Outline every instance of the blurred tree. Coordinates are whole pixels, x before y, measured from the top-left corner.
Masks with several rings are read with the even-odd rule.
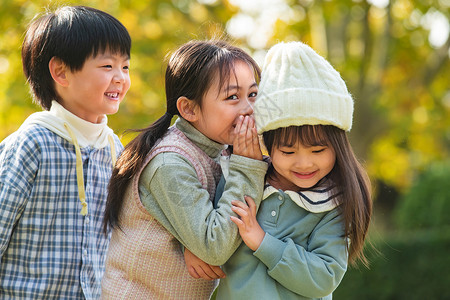
[[[415,181],[411,188],[402,198],[394,212],[395,220],[398,229],[409,230],[422,230],[430,229],[443,230],[450,227],[450,217],[449,213],[450,207],[450,189],[444,187],[450,182],[450,161],[437,164],[431,164]]]
[[[32,103],[28,87],[22,72],[20,48],[26,26],[36,14],[61,5],[87,5],[103,10],[113,15],[121,21],[128,29],[132,38],[131,66],[130,70],[132,85],[118,113],[109,117],[109,124],[119,134],[127,129],[146,127],[164,113],[165,109],[164,76],[166,54],[188,40],[195,39],[203,39],[215,36],[226,36],[224,25],[236,9],[227,4],[207,1],[172,0],[174,1],[160,0],[145,1],[133,0],[121,1],[109,0],[54,1],[50,2],[42,0],[30,1],[20,0],[16,1],[0,0],[2,9],[0,11],[0,79],[2,83],[0,87],[0,140],[17,129],[30,113],[41,110],[39,106]],[[135,134],[123,136],[123,142],[127,143]]]
[[[356,0],[337,1],[317,0],[269,0],[261,2],[273,6],[272,12],[278,10],[280,14],[274,19],[262,13],[264,5],[253,6],[247,0],[244,6],[239,0],[229,0],[242,7],[242,11],[230,20],[236,35],[245,43],[266,49],[279,41],[300,40],[309,44],[332,63],[345,79],[355,99],[354,122],[350,137],[358,156],[364,159],[372,177],[404,191],[411,183],[412,178],[432,161],[441,161],[448,157],[450,142],[450,90],[449,86],[450,68],[449,1],[374,0],[370,1]],[[252,28],[260,28],[269,20],[273,25],[271,31],[259,30],[260,34],[267,34],[264,41],[254,39],[255,31],[239,30],[238,21]]]
[[[365,160],[372,178],[402,190],[408,187],[416,174],[432,161],[440,161],[449,155],[450,137],[450,91],[448,81],[450,77],[449,46],[449,2],[442,0],[413,1],[409,0],[347,0],[343,1],[315,0],[153,0],[149,1],[129,0],[50,1],[51,8],[61,4],[89,5],[106,11],[117,17],[129,30],[133,40],[131,67],[132,86],[119,112],[109,118],[111,127],[119,133],[128,128],[142,128],[153,122],[165,111],[164,86],[165,55],[187,40],[207,38],[226,31],[261,63],[267,49],[278,41],[301,40],[309,44],[332,63],[346,81],[355,99],[354,125],[350,137],[359,157]],[[0,140],[15,130],[30,113],[41,109],[32,103],[21,69],[20,46],[26,26],[35,14],[42,12],[49,2],[42,0],[31,1],[21,0],[14,1],[0,0],[0,81]],[[134,135],[130,134],[122,139],[126,144]]]

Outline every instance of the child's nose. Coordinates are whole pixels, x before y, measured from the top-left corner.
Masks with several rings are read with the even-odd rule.
[[[242,102],[242,106],[243,106],[241,110],[241,114],[244,115],[252,115],[254,111],[253,108],[253,103],[247,98],[243,101]]]
[[[297,155],[296,160],[296,166],[301,172],[301,170],[308,171],[308,167],[309,168],[313,166],[313,162],[312,161],[307,155],[301,154],[302,155]]]
[[[114,81],[120,83],[121,83],[125,82],[127,74],[121,70],[120,70],[116,72],[114,77]]]

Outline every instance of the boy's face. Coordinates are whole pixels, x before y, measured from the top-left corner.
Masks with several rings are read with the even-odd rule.
[[[85,62],[81,70],[73,72],[69,70],[66,71],[67,87],[60,93],[61,103],[66,109],[84,120],[94,123],[98,123],[102,121],[104,115],[113,114],[117,112],[120,104],[127,92],[130,86],[129,65],[129,57],[125,55],[115,54],[107,52],[99,54],[95,57],[91,56]]]

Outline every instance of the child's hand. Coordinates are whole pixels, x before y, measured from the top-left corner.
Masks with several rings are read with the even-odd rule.
[[[216,279],[225,278],[225,274],[219,266],[213,266],[206,263],[196,256],[191,252],[185,248],[184,254],[186,266],[187,266],[189,274],[194,278],[198,279],[200,278],[208,280],[212,280]]]
[[[260,146],[254,119],[249,116],[240,116],[236,125],[235,130],[235,138],[233,144],[233,153],[239,155],[258,160],[262,160],[262,154]]]
[[[237,218],[233,216],[230,217],[233,222],[238,226],[240,234],[244,242],[248,247],[254,251],[256,251],[264,238],[265,234],[264,230],[261,228],[256,219],[256,205],[253,199],[249,196],[245,196],[245,199],[248,205],[240,201],[236,200],[232,201],[232,210],[241,218]]]

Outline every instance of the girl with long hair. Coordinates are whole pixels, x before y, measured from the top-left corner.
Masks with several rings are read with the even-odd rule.
[[[222,41],[190,41],[179,48],[171,55],[166,71],[165,82],[167,106],[166,113],[127,145],[118,160],[110,182],[105,219],[105,230],[109,227],[113,228],[111,242],[107,258],[105,275],[102,284],[102,296],[106,299],[116,298],[165,299],[208,299],[217,284],[217,280],[193,279],[185,265],[184,255],[193,255],[206,262],[202,270],[213,279],[224,275],[219,267],[234,252],[241,242],[237,227],[231,221],[230,216],[235,215],[231,209],[231,201],[238,199],[244,200],[242,195],[250,195],[256,199],[261,199],[267,163],[263,162],[254,121],[252,106],[257,96],[260,71],[254,60],[242,50]],[[225,185],[223,194],[214,207],[215,190],[221,175],[219,160],[228,158],[227,164],[230,178]],[[233,154],[221,157],[227,145],[233,145]],[[174,125],[170,126],[173,115],[179,116]]]

